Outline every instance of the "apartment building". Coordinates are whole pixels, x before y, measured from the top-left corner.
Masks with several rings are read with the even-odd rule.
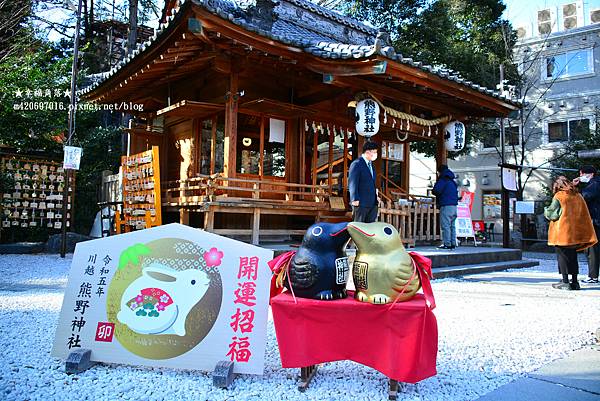
[[[600,107],[600,8],[595,9],[581,0],[539,10],[529,26],[516,26],[519,40],[514,50],[514,59],[524,80],[522,87],[515,90],[525,105],[520,115],[504,121],[505,128],[506,162],[535,167],[560,167],[560,157],[569,141],[575,139],[596,128],[596,115]],[[472,215],[473,220],[484,220],[487,225],[494,223],[496,234],[502,232],[500,195],[501,191],[500,168],[500,132],[498,123],[483,140],[473,144],[468,155],[450,161],[449,166],[457,173],[459,184],[475,194]],[[540,200],[546,197],[551,171],[540,169],[535,170],[525,169],[520,177],[524,180],[530,175],[524,188],[524,200]],[[411,184],[417,192],[425,192],[435,178],[431,162],[415,157],[412,162],[424,165],[420,176],[411,177]],[[545,221],[539,213],[528,217],[539,233],[545,233]]]

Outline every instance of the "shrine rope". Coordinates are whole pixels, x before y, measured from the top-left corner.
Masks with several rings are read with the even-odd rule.
[[[369,92],[368,94],[374,101],[378,103],[385,113],[391,116],[402,120],[406,120],[419,125],[423,126],[430,127],[450,121],[452,118],[452,116],[445,116],[430,120],[424,119],[414,115],[407,113],[401,112],[385,105],[375,96]],[[349,104],[351,106],[356,104],[354,101]]]

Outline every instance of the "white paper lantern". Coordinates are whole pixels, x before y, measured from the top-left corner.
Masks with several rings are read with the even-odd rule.
[[[372,99],[365,99],[358,102],[356,106],[356,132],[360,135],[367,137],[375,136],[378,133],[380,124],[379,120],[380,108],[378,104]]]
[[[448,151],[459,151],[463,149],[465,145],[466,139],[466,131],[465,126],[462,122],[458,121],[452,121],[445,126],[444,132],[445,146]]]

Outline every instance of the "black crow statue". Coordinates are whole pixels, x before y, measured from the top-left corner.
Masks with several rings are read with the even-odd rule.
[[[345,251],[345,247],[350,238],[347,229],[347,223],[332,223],[320,222],[309,227],[304,236],[301,246],[289,263],[287,274],[288,278],[283,281],[286,288],[291,291],[295,296],[321,300],[331,300],[344,298],[347,296],[346,287],[349,275],[349,268],[348,261]]]

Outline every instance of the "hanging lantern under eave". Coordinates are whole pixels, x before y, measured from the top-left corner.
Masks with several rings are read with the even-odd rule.
[[[355,114],[356,118],[356,132],[360,135],[367,137],[375,136],[379,130],[380,123],[379,119],[380,109],[379,104],[372,99],[368,98],[357,102]]]
[[[445,126],[444,131],[445,146],[447,151],[454,152],[460,151],[464,148],[466,140],[466,131],[465,126],[462,122],[458,121],[452,121]]]

